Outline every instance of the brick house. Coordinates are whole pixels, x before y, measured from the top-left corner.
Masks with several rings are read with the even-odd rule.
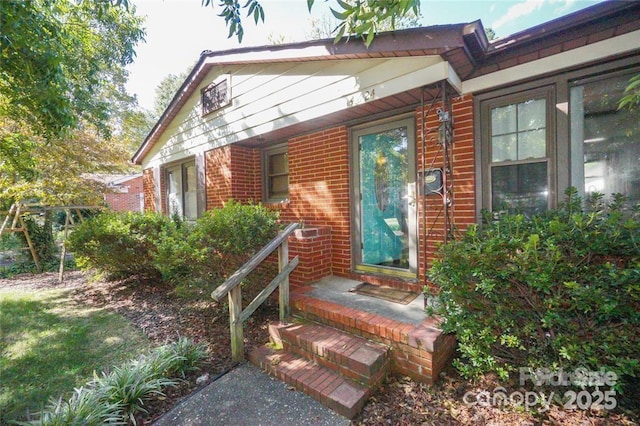
[[[141,173],[127,175],[101,175],[99,180],[106,185],[107,189],[104,195],[104,199],[106,204],[111,210],[120,212],[133,211],[144,211],[143,180]]]
[[[305,223],[290,242],[290,252],[301,259],[291,278],[293,289],[334,276],[417,292],[426,284],[425,275],[437,245],[479,219],[482,208],[494,212],[514,206],[529,214],[557,206],[568,186],[576,186],[582,194],[625,192],[633,201],[640,201],[640,122],[635,111],[617,111],[617,103],[630,79],[640,71],[640,2],[605,2],[490,43],[481,22],[426,27],[379,34],[368,49],[357,38],[337,44],[327,40],[204,53],[132,160],[143,167],[144,208],[194,218],[232,198],[241,201],[259,201],[281,211],[282,221]],[[358,309],[326,312],[328,303],[315,301],[301,293],[297,298],[308,306],[307,316],[392,346],[392,369],[428,381],[434,380],[453,350],[452,339],[438,334],[435,323],[412,326],[365,314],[359,323]],[[318,397],[331,399],[328,392]]]

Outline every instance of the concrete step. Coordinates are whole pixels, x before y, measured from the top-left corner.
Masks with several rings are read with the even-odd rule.
[[[348,377],[365,386],[371,388],[376,388],[389,371],[390,363],[389,349],[385,346],[345,332],[323,325],[312,323],[276,323],[269,326],[269,330],[272,341],[277,345],[281,345],[284,349],[338,372],[344,376]]]
[[[350,419],[354,418],[363,408],[370,394],[371,390],[351,380],[328,368],[284,350],[279,350],[266,346],[253,349],[249,355],[249,360],[254,364],[293,387],[304,392],[331,409]]]

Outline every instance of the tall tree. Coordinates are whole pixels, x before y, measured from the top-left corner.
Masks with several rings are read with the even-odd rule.
[[[131,112],[136,99],[127,95],[123,85],[127,77],[124,67],[133,61],[135,45],[143,39],[142,20],[124,0],[1,0],[0,5],[0,104],[0,199],[35,197],[48,200],[79,198],[68,194],[80,195],[85,189],[71,182],[99,169],[109,170],[123,164],[117,152],[122,151],[120,140],[127,130],[127,111]],[[68,187],[59,187],[66,182]]]
[[[109,105],[101,95],[104,89],[122,69],[133,61],[135,45],[143,39],[142,20],[135,15],[135,8],[114,7],[102,0],[3,0],[0,4],[0,21],[2,25],[0,36],[0,116],[25,124],[36,134],[46,136],[59,136],[83,122],[93,125],[103,133],[108,134]]]
[[[163,113],[187,77],[191,68],[179,74],[169,74],[163,78],[155,89],[155,93],[154,106],[152,111],[153,121],[157,121]]]

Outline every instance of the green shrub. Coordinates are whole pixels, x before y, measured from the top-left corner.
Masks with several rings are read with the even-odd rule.
[[[136,213],[130,212],[124,213],[104,212],[80,224],[68,238],[68,248],[75,253],[78,266],[84,269],[93,269],[105,274],[110,278],[128,278],[134,276],[141,278],[157,278],[161,275],[154,262],[158,249],[158,244],[166,235],[171,236],[177,232],[177,224],[166,216],[156,213]]]
[[[69,249],[75,253],[78,266],[85,269],[93,269],[115,279],[136,276],[140,278],[156,278],[176,285],[178,293],[189,297],[207,295],[228,276],[241,266],[254,253],[276,236],[278,229],[278,213],[259,205],[248,204],[243,205],[231,200],[222,208],[208,211],[194,223],[185,222],[156,213],[103,213],[81,224],[70,236],[68,242]]]
[[[254,253],[271,240],[276,234],[278,230],[278,213],[259,204],[243,204],[230,200],[221,208],[207,211],[197,222],[192,236],[191,241],[212,251],[232,255],[248,256]]]
[[[177,293],[187,297],[192,297],[202,295],[206,296],[261,248],[276,236],[279,227],[278,213],[258,204],[241,204],[231,200],[222,208],[209,210],[193,224],[185,224],[181,233],[163,238],[159,245],[155,264],[162,273],[163,279],[174,283],[177,287]]]
[[[148,357],[143,361],[159,376],[180,377],[185,378],[186,374],[192,371],[197,371],[208,356],[208,353],[205,345],[201,343],[195,343],[191,339],[179,336],[178,340],[159,347]]]
[[[455,363],[464,376],[470,377],[493,371],[504,377],[521,367],[572,370],[580,366],[592,372],[602,368],[616,373],[624,381],[640,373],[640,206],[628,207],[619,195],[610,204],[603,204],[601,195],[590,198],[585,207],[574,189],[569,189],[567,203],[557,210],[528,219],[519,214],[507,215],[482,227],[471,226],[459,241],[452,241],[442,247],[428,275],[439,289],[438,304],[429,310],[444,317],[443,331],[456,333],[461,357]]]

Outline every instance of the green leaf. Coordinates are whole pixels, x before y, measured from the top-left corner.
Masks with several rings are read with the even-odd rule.
[[[370,31],[367,36],[365,41],[365,45],[368,47],[370,46],[373,41],[375,36],[375,32],[374,31]]]
[[[337,34],[334,39],[334,44],[337,44],[341,40],[344,35],[346,31],[346,23],[342,22],[337,28],[338,30]]]
[[[308,11],[311,12],[311,10],[314,4],[314,0],[307,0],[307,3]]]
[[[353,28],[353,32],[357,35],[363,35],[368,32],[371,32],[373,24],[370,22],[365,22]]]
[[[341,0],[336,0],[339,6],[346,11],[354,9],[355,8],[351,5]]]
[[[332,8],[330,8],[331,13],[332,13],[335,18],[341,21],[344,21],[348,16],[347,14],[338,12]]]

